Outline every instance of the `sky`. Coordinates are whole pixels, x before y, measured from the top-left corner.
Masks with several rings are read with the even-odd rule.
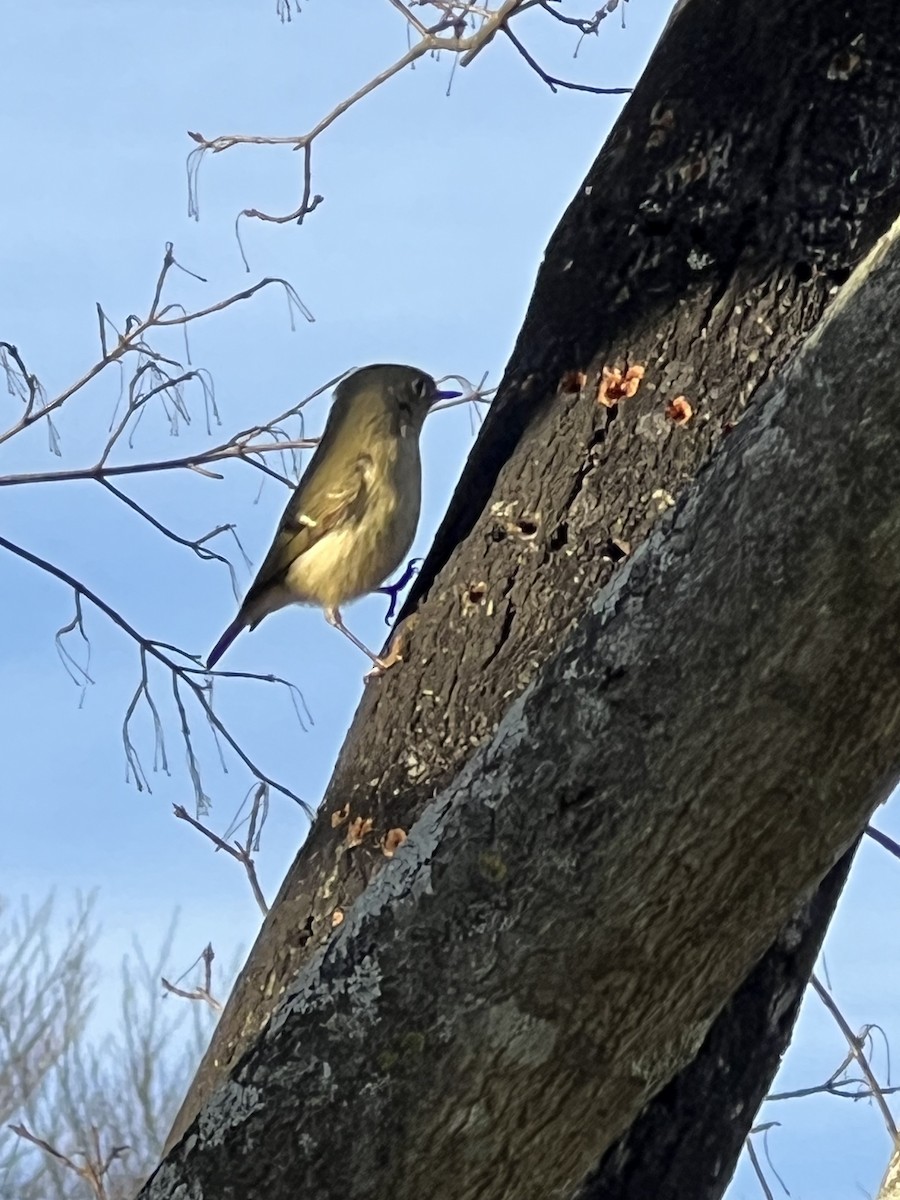
[[[422,60],[344,114],[313,147],[314,188],[326,198],[302,226],[243,222],[246,271],[234,236],[235,215],[245,207],[288,213],[300,197],[300,157],[283,148],[240,146],[202,162],[198,221],[188,216],[185,132],[290,135],[304,130],[405,51],[403,20],[386,0],[364,5],[304,2],[289,24],[279,21],[275,3],[161,0],[139,8],[110,0],[48,1],[5,12],[0,117],[6,168],[0,203],[0,338],[16,344],[51,396],[79,377],[98,357],[97,302],[117,325],[147,308],[168,240],[179,263],[207,282],[174,271],[166,296],[193,309],[212,304],[268,275],[288,279],[316,319],[292,322],[277,288],[191,326],[190,359],[210,372],[221,422],[215,441],[281,412],[340,372],[373,361],[399,361],[496,384],[516,337],[547,240],[621,109],[622,98],[550,90],[500,37],[452,80],[449,61]],[[136,644],[87,606],[91,685],[84,690],[68,680],[53,637],[74,615],[69,589],[32,566],[0,551],[0,732],[3,751],[0,895],[40,899],[54,887],[61,899],[97,889],[110,1004],[121,957],[135,937],[153,953],[179,910],[170,974],[177,977],[210,940],[225,962],[254,939],[260,918],[240,867],[171,815],[176,802],[193,811],[193,794],[168,679],[157,671],[150,682],[162,715],[171,773],[152,772],[153,730],[144,711],[133,734],[152,790],[127,783],[121,723],[141,675]],[[68,571],[113,605],[141,634],[205,653],[235,613],[227,571],[166,540],[92,481],[0,489],[0,523],[4,536]],[[222,717],[261,767],[316,807],[361,694],[365,660],[311,609],[279,614],[236,642],[223,667],[287,677],[300,689],[313,722],[301,729],[282,690],[248,680],[223,681],[216,694]],[[864,844],[826,947],[829,980],[852,1026],[878,1021],[890,1036],[900,1028],[900,924],[892,918],[900,868],[878,845]],[[870,1103],[817,1097],[767,1106],[771,1156],[793,1197],[874,1195],[890,1149],[877,1112]],[[218,481],[184,473],[133,477],[128,494],[187,538],[233,521],[252,564],[260,563],[285,499],[283,486],[238,463]],[[623,27],[617,12],[578,51],[570,28],[533,14],[518,27],[558,74],[611,87],[634,85],[666,19],[667,4],[630,0]],[[58,419],[61,459],[49,452],[46,429],[36,428],[0,447],[0,474],[90,465],[104,442],[120,388],[114,368],[66,403]],[[473,439],[472,410],[457,408],[430,417],[423,436],[424,510],[415,550],[426,550]],[[786,1090],[824,1080],[845,1054],[839,1030],[812,997],[776,1088]],[[173,437],[161,408],[149,411],[119,461],[172,457],[207,444],[201,392],[186,393],[193,420]],[[257,865],[263,892],[272,899],[308,827],[299,805],[274,797]],[[214,830],[225,833],[252,780],[233,758],[225,775],[201,719],[190,713]],[[381,643],[385,601],[375,596],[344,613],[363,641]],[[745,1158],[729,1193],[733,1199],[763,1194]],[[327,395],[306,409],[306,429],[318,433],[327,411]],[[877,815],[878,826],[900,837],[897,805]],[[0,393],[0,428],[16,419],[17,401]],[[185,352],[181,335],[166,334],[154,344],[174,356]]]

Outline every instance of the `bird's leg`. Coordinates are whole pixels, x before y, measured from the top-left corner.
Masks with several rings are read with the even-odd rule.
[[[375,670],[365,677],[367,679],[379,676],[388,670],[399,661],[402,661],[402,656],[395,651],[382,658],[375,654],[345,626],[339,610],[335,607],[324,609],[325,620],[333,627],[340,631],[361,651],[373,662]]]
[[[393,584],[380,587],[375,590],[379,593],[387,595],[391,597],[389,608],[385,617],[385,624],[390,624],[396,608],[400,592],[406,587],[418,571],[418,564],[425,560],[421,558],[413,558],[409,562],[402,576]]]

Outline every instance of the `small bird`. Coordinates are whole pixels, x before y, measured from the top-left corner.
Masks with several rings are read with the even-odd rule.
[[[419,439],[427,412],[436,401],[461,395],[439,390],[432,376],[406,365],[371,365],[353,372],[337,385],[323,435],[283,514],[272,545],[235,618],[208,656],[207,667],[211,670],[243,628],[253,629],[269,614],[295,602],[321,607],[328,622],[343,633],[382,670],[391,665],[367,648],[343,623],[340,606],[378,588],[405,558],[413,542],[421,509],[421,467]]]

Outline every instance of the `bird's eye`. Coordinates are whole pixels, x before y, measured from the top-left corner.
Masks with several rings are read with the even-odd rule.
[[[413,389],[418,399],[425,400],[430,398],[432,390],[432,385],[430,380],[424,376],[420,376],[413,382]]]

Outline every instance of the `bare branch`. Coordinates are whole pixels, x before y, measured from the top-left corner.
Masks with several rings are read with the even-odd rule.
[[[44,390],[37,377],[28,370],[17,348],[9,342],[0,341],[0,365],[4,367],[9,395],[17,396],[24,401],[26,415],[30,414],[37,402],[44,403]]]
[[[0,897],[0,1122],[25,1105],[52,1072],[72,1041],[81,1035],[90,1011],[93,969],[87,958],[89,945],[96,933],[93,898],[79,903],[75,917],[68,922],[61,942],[52,936],[61,925],[52,895],[36,908],[24,900],[17,913]]]
[[[811,985],[836,1022],[846,1040],[852,1054],[858,1063],[869,1085],[872,1094],[880,1110],[886,1127],[893,1143],[897,1145],[898,1137],[897,1128],[885,1098],[885,1094],[870,1065],[864,1050],[864,1039],[854,1033],[830,994],[814,973],[811,979]]]
[[[766,1200],[774,1200],[774,1196],[766,1180],[752,1141],[752,1137],[748,1137],[746,1145],[749,1158],[761,1187]]]
[[[307,321],[315,320],[290,283],[283,279],[268,276],[250,287],[202,309],[177,313],[178,305],[172,304],[159,308],[166,276],[173,265],[177,265],[172,252],[172,243],[167,243],[149,314],[145,318],[129,317],[123,333],[116,333],[117,343],[110,348],[104,331],[108,320],[100,307],[101,357],[73,383],[51,399],[47,399],[39,382],[27,369],[18,349],[9,342],[0,342],[0,362],[6,373],[8,390],[24,402],[24,410],[18,419],[0,434],[0,445],[41,419],[47,418],[51,433],[51,448],[58,453],[50,417],[112,363],[120,363],[128,353],[181,369],[181,365],[153,351],[144,340],[147,333],[155,328],[184,327],[199,319],[224,310],[274,284],[282,286],[288,299],[292,329],[294,308],[298,310]],[[171,378],[138,402],[134,395],[125,418],[126,422],[150,395],[168,391],[199,373],[183,371],[179,378]],[[148,367],[146,361],[140,363],[134,379],[139,378]],[[123,427],[116,431],[107,448],[107,453],[122,431]]]
[[[190,741],[190,733],[179,688],[187,686],[210,726],[218,733],[257,780],[293,800],[311,817],[313,812],[303,799],[289,788],[266,775],[246,753],[213,710],[210,698],[212,676],[232,673],[207,672],[201,665],[199,657],[144,637],[118,612],[85,585],[57,566],[0,536],[0,546],[67,585],[77,597],[86,599],[139,646],[142,652],[143,678],[126,715],[125,726],[126,756],[140,791],[147,786],[147,780],[128,736],[128,727],[141,695],[147,696],[146,656],[153,658],[170,672],[182,721],[182,728],[189,757],[189,764],[199,803],[207,799],[195,773],[196,766]],[[167,651],[172,650],[194,666],[175,661]],[[158,739],[162,733],[154,710]],[[195,679],[198,674],[208,680],[205,685]],[[276,681],[271,677],[255,676],[267,682]]]
[[[193,965],[199,962],[203,962],[204,972],[204,983],[188,991],[178,986],[178,981],[174,984],[162,976],[160,982],[166,991],[182,998],[201,1001],[207,1004],[214,1012],[218,1013],[222,1011],[222,1003],[215,998],[212,993],[212,963],[215,956],[213,946],[209,942]]]
[[[156,529],[169,539],[192,550],[195,555],[203,561],[217,561],[225,565],[229,572],[232,588],[236,599],[240,601],[240,595],[236,572],[230,559],[209,548],[205,543],[223,533],[231,533],[246,562],[247,558],[233,524],[220,525],[197,539],[191,539],[180,536],[153,516],[148,510],[112,484],[102,477],[100,481],[109,492],[142,517]]]
[[[300,451],[314,448],[319,439],[312,437],[256,444],[231,442],[202,452],[161,460],[115,465],[99,465],[55,471],[40,471],[0,477],[0,487],[95,479],[102,482],[108,479],[125,476],[177,470],[191,470],[215,479],[221,479],[222,475],[204,469],[208,464],[238,459],[258,468],[259,464],[254,457],[296,450]]]
[[[627,94],[632,88],[604,88],[572,83],[547,74],[510,31],[508,22],[514,17],[539,5],[539,0],[506,0],[493,11],[485,5],[469,3],[429,3],[443,15],[435,24],[428,26],[411,11],[416,1],[389,0],[404,19],[408,30],[419,36],[400,57],[335,106],[306,133],[295,135],[226,134],[209,138],[196,130],[187,133],[196,144],[187,161],[189,215],[199,220],[198,173],[206,152],[217,154],[239,145],[287,146],[303,152],[303,186],[299,204],[289,212],[277,215],[254,208],[243,209],[236,218],[235,229],[245,267],[249,268],[240,237],[239,225],[242,217],[278,224],[300,223],[323,202],[324,197],[312,191],[311,164],[312,145],[339,117],[394,76],[426,55],[438,56],[442,50],[452,54],[462,67],[469,66],[500,30],[509,36],[525,60],[554,91],[559,87],[598,94]],[[597,14],[584,22],[572,21],[583,32],[594,32],[602,17]],[[472,22],[472,33],[465,34],[466,18]],[[616,6],[612,3],[604,6],[610,10]]]
[[[869,824],[865,831],[867,835],[896,857],[900,859],[900,844],[881,831]]]
[[[0,1194],[20,1200],[46,1200],[73,1196],[126,1200],[133,1197],[158,1160],[166,1126],[183,1088],[184,1076],[204,1047],[214,1005],[192,1008],[167,1004],[158,983],[176,930],[173,921],[157,959],[148,963],[139,942],[135,939],[136,972],[129,956],[122,963],[119,1021],[106,1019],[95,1033],[79,1025],[66,1031],[62,1052],[28,1095],[14,1088],[15,1109],[0,1110],[3,1120],[14,1119],[19,1137],[7,1140],[5,1154],[0,1153]],[[44,929],[47,913],[57,918],[54,928],[59,931],[58,915],[49,900],[22,922],[0,922],[0,980],[12,969],[11,984],[19,987],[27,980],[25,994],[33,996],[44,990],[50,1006],[65,1011],[68,986],[74,994],[83,979],[94,984],[96,967],[87,955],[96,944],[96,928],[78,942],[84,960],[56,984],[53,956],[35,955],[31,928]],[[198,982],[212,994],[212,951],[202,953],[203,970]],[[0,998],[0,1010],[15,1020],[20,1006],[7,993]],[[0,1062],[6,1059],[7,1046],[1,1047]],[[104,979],[103,993],[113,991]]]
[[[105,1181],[112,1165],[130,1151],[131,1147],[126,1145],[114,1146],[106,1153],[102,1152],[99,1131],[94,1127],[91,1131],[92,1145],[90,1151],[78,1151],[76,1155],[84,1160],[82,1164],[77,1163],[48,1142],[32,1133],[22,1124],[12,1124],[8,1127],[20,1138],[31,1143],[64,1166],[87,1184],[96,1200],[107,1200],[108,1194]]]
[[[597,10],[591,18],[582,18],[572,17],[562,13],[555,8],[552,0],[538,0],[539,6],[551,16],[560,22],[578,29],[583,37],[598,32],[600,23],[617,8],[620,0],[610,0]]]
[[[219,849],[226,853],[244,866],[255,899],[264,917],[268,912],[268,906],[261,890],[252,857],[250,839],[246,845],[236,842],[232,845],[216,834],[196,818],[192,817],[182,805],[173,805],[175,818],[185,821],[204,835]]]
[[[632,88],[615,88],[594,86],[565,80],[559,77],[552,76],[541,67],[519,39],[507,25],[503,31],[522,57],[535,72],[550,88],[554,94],[560,88],[595,94],[629,94]]]

